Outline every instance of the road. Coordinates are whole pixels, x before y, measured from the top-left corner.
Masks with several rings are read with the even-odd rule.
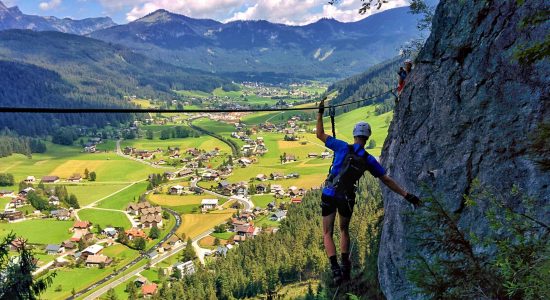
[[[91,300],[96,299],[100,297],[108,291],[109,289],[114,288],[123,283],[129,280],[136,275],[141,272],[145,270],[146,266],[142,266],[126,274],[114,281],[102,287],[88,296],[83,299],[87,300]],[[153,266],[172,256],[177,254],[178,252],[186,247],[187,243],[185,242],[168,252],[158,256],[152,259],[150,265]],[[210,230],[205,232],[194,239],[193,242],[194,243],[203,238],[211,234],[214,231]],[[123,273],[127,268],[122,271]],[[98,285],[93,285],[96,287]]]
[[[156,252],[159,247],[170,238],[175,234],[176,230],[180,227],[182,220],[180,215],[176,212],[170,209],[164,208],[162,209],[166,211],[174,216],[176,220],[176,224],[175,225],[166,236],[155,245],[147,252],[143,254],[115,272],[114,272],[85,289],[78,292],[73,296],[66,299],[69,300],[75,299],[82,295],[87,293],[124,272],[142,260],[146,258],[148,253]],[[100,290],[93,293],[96,297],[90,298],[91,296],[86,297],[85,299],[93,299],[97,298],[107,291],[109,288],[98,295],[95,294]],[[137,270],[143,271],[142,267]],[[134,274],[133,272],[128,274]],[[117,286],[118,284],[114,285]]]
[[[206,193],[217,197],[231,200],[235,200],[240,202],[243,203],[245,211],[246,210],[251,210],[255,207],[252,201],[246,197],[234,196],[229,197],[212,191],[198,186],[197,183],[200,179],[195,179],[190,182],[192,188],[199,188]]]

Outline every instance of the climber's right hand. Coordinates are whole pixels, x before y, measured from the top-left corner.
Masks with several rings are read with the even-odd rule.
[[[420,207],[422,205],[422,201],[417,196],[413,194],[407,193],[408,194],[404,197],[406,201],[407,201],[412,204],[415,209]]]
[[[321,100],[319,104],[319,111],[318,111],[322,116],[324,113],[325,109],[324,104],[325,98]]]

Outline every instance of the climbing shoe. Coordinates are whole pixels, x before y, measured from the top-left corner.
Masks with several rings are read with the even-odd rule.
[[[339,285],[342,283],[343,279],[343,275],[342,271],[339,267],[337,268],[332,268],[332,272],[333,284],[335,285]]]
[[[345,282],[350,280],[351,278],[351,265],[349,265],[343,264],[341,269],[342,275],[342,281]]]

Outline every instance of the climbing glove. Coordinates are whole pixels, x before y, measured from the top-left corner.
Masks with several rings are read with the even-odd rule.
[[[415,195],[408,193],[407,194],[405,197],[405,200],[412,204],[415,209],[421,206],[421,200]]]
[[[319,106],[319,111],[318,111],[322,116],[324,113],[325,109],[324,104],[324,100],[326,99],[324,99],[320,101]]]

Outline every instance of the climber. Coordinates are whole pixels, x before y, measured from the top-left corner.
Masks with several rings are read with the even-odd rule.
[[[369,171],[374,177],[378,178],[393,191],[401,195],[416,208],[421,204],[420,198],[405,191],[399,184],[386,174],[386,170],[378,163],[374,157],[366,152],[364,148],[367,141],[371,134],[371,129],[368,123],[364,122],[357,123],[353,131],[354,143],[350,145],[329,135],[324,132],[323,118],[324,110],[324,99],[319,104],[316,129],[317,138],[324,142],[326,147],[334,151],[334,158],[322,192],[321,203],[323,222],[323,240],[326,252],[330,261],[334,283],[339,284],[350,279],[351,265],[349,248],[350,248],[349,226],[355,202],[356,183],[365,171]],[[340,247],[342,267],[338,263],[333,235],[336,212],[340,215],[339,224],[341,235]]]
[[[408,59],[404,61],[405,68],[401,67],[400,68],[398,72],[399,79],[398,80],[398,85],[397,89],[398,95],[400,95],[404,87],[406,78],[412,70],[412,60]]]

